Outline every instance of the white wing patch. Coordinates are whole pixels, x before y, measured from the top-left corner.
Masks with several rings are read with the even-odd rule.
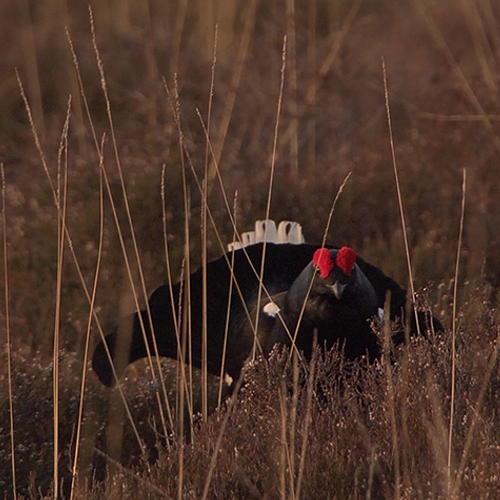
[[[276,317],[280,311],[280,309],[275,303],[271,301],[263,307],[263,312],[267,315],[271,317]]]

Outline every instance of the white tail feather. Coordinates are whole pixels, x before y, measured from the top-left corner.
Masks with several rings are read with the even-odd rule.
[[[281,221],[277,228],[274,220],[260,220],[255,222],[255,227],[254,231],[245,232],[241,234],[241,241],[232,242],[228,244],[228,251],[235,250],[265,241],[269,243],[282,244],[286,243],[295,244],[300,244],[305,242],[302,231],[302,227],[300,223],[292,221]]]
[[[253,231],[249,231],[251,232],[246,232],[242,234],[242,246],[247,246],[252,245],[256,243],[255,232]]]
[[[285,243],[300,244],[305,242],[305,240],[302,231],[302,226],[298,222],[290,221],[283,221],[279,223],[278,232],[278,243]]]
[[[263,220],[255,222],[255,242],[258,243],[266,241],[272,243],[277,243],[278,238],[278,234],[275,222],[272,220]]]

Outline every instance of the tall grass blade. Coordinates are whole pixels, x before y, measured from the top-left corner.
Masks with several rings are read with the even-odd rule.
[[[42,148],[40,138],[33,117],[30,104],[27,97],[21,80],[18,72],[16,70],[16,76],[20,92],[28,118],[37,150],[41,160],[43,168],[49,182],[50,188],[57,211],[66,235],[66,239],[70,249],[75,267],[83,290],[86,298],[90,305],[91,299],[82,270],[75,252],[73,242],[67,226],[62,218],[62,211],[55,187],[48,166],[44,152]],[[117,386],[127,411],[128,416],[139,444],[142,450],[142,442],[139,437],[138,433],[121,387]],[[104,334],[95,310],[93,310],[94,317],[101,339],[104,340]],[[113,366],[112,367],[114,379],[118,379]],[[106,351],[109,358],[112,359],[106,344]],[[81,78],[78,72],[80,84]],[[88,111],[88,102],[86,106]]]
[[[70,500],[74,499],[77,478],[78,466],[78,461],[83,417],[84,399],[87,376],[87,365],[88,363],[92,321],[96,298],[98,281],[101,267],[102,254],[104,239],[104,201],[103,178],[103,172],[101,168],[100,172],[99,195],[100,222],[99,225],[99,239],[97,255],[97,259],[95,267],[94,281],[92,289],[91,301],[88,320],[82,367],[82,375],[80,387],[80,397],[76,430],[75,447],[72,471],[72,480],[70,496]],[[104,139],[101,145],[101,151],[104,145]]]
[[[57,262],[55,317],[53,347],[53,415],[54,437],[54,450],[53,495],[55,500],[57,500],[59,493],[59,383],[59,351],[61,308],[62,285],[63,277],[64,254],[66,233],[64,229],[66,224],[68,177],[68,165],[67,160],[69,123],[71,112],[71,96],[68,102],[68,108],[61,138],[58,157],[57,196],[59,205],[62,209],[61,216],[58,220],[58,247]]]
[[[231,257],[230,269],[231,271],[231,276],[229,284],[228,299],[224,332],[224,336],[222,352],[220,374],[218,393],[218,398],[217,403],[219,407],[222,402],[222,393],[225,380],[225,365],[230,322],[231,306],[233,295],[234,281],[234,270],[235,252],[232,252]],[[238,193],[236,191],[234,202],[234,215],[236,220],[237,208],[237,197]],[[233,230],[233,237],[232,239],[233,245],[236,240],[236,231]]]
[[[125,209],[133,245],[135,259],[140,280],[142,294],[146,300],[146,308],[151,331],[154,332],[153,324],[149,304],[147,301],[148,295],[137,242],[124,176],[119,153],[111,107],[103,64],[97,44],[93,13],[89,5],[89,13],[93,47],[101,80],[101,86],[105,101],[108,121],[110,128],[111,140],[120,181]],[[156,339],[154,333],[151,337],[156,361],[156,369],[153,363],[148,341],[146,337],[142,316],[140,313],[138,316],[144,338],[148,360],[154,380],[159,377],[169,418],[171,424],[172,421],[168,397],[161,367]],[[138,312],[140,309],[138,297],[134,287],[132,273],[128,255],[124,244],[123,237],[116,213],[116,209],[113,209],[116,224],[122,246],[127,273],[130,282],[136,309]],[[157,397],[160,416],[163,427],[164,434],[168,435],[163,406],[158,392]],[[106,185],[110,199],[113,200],[106,175]]]
[[[12,351],[10,321],[10,310],[9,297],[10,293],[8,267],[8,250],[7,227],[6,200],[6,185],[4,164],[0,162],[0,170],[2,189],[2,231],[3,235],[2,239],[4,272],[5,313],[6,325],[7,374],[8,378],[9,404],[10,445],[11,449],[11,464],[12,488],[14,500],[17,500],[16,466],[15,451],[14,416],[13,403],[12,372]]]
[[[384,352],[383,362],[386,377],[389,417],[391,429],[392,446],[392,450],[395,479],[395,498],[400,499],[401,477],[400,450],[398,434],[398,430],[396,416],[396,403],[391,361],[391,326],[390,321],[386,320],[384,324],[383,333],[383,354]],[[385,303],[384,318],[390,318],[390,292],[388,292]]]
[[[307,292],[303,301],[294,333],[292,335],[280,314],[278,312],[278,317],[285,328],[286,333],[288,334],[292,344],[290,352],[290,357],[295,351],[300,357],[300,354],[296,347],[296,338],[298,334],[302,318],[304,314],[313,284],[315,275],[314,273],[309,284]],[[349,172],[344,179],[337,192],[331,207],[326,224],[321,246],[325,246],[333,215],[336,205],[347,183],[351,176],[352,172]]]
[[[317,342],[317,331],[315,331],[313,341],[312,351],[313,353],[309,366],[309,374],[307,382],[306,405],[306,410],[304,426],[302,430],[302,434],[301,453],[299,467],[296,490],[296,497],[300,499],[300,494],[304,475],[305,465],[305,461],[307,454],[307,450],[309,435],[309,430],[312,420],[311,413],[312,403],[312,399],[314,391],[314,382],[316,371],[316,365],[318,357]]]
[[[344,190],[344,189],[352,174],[352,171],[347,174],[342,183],[338,189],[330,210],[328,216],[328,217],[323,236],[321,245],[323,248],[326,244],[326,242],[331,225],[331,223],[336,206],[339,199]]]
[[[286,60],[287,40],[286,35],[283,40],[282,53],[282,64],[280,74],[280,84],[274,131],[273,148],[272,154],[270,175],[265,218],[267,221],[270,217],[271,202],[277,153],[278,136],[283,98],[285,79]],[[265,228],[262,252],[261,266],[259,276],[259,283],[257,300],[256,305],[256,309],[254,341],[252,352],[252,359],[255,359],[258,339],[257,335],[259,323],[263,285],[267,239],[268,224]]]
[[[202,380],[202,416],[205,421],[208,416],[208,371],[207,367],[208,363],[207,356],[208,329],[207,290],[207,212],[209,188],[209,171],[210,153],[209,142],[211,126],[212,112],[212,106],[214,93],[215,79],[215,72],[217,57],[217,41],[218,27],[216,24],[215,28],[213,58],[211,73],[207,119],[207,141],[205,149],[205,165],[202,194],[202,219],[201,223],[202,251],[202,350],[201,370]]]
[[[420,335],[420,327],[415,300],[416,296],[415,292],[412,267],[411,262],[407,229],[402,196],[396,159],[390,108],[386,66],[384,57],[382,60],[382,66],[384,89],[384,94],[387,120],[388,124],[390,144],[393,169],[396,187],[399,210],[403,235],[408,272],[408,277],[411,294],[411,301],[415,317],[416,326],[418,334]]]
[[[450,489],[448,493],[451,494],[451,486],[452,472],[451,467],[452,463],[452,448],[453,430],[456,384],[455,380],[456,370],[456,335],[457,313],[457,304],[459,269],[464,225],[466,193],[466,169],[463,170],[461,211],[460,220],[458,241],[454,281],[453,298],[452,325],[452,343],[451,376],[450,414],[449,421],[448,446],[447,468],[448,472],[448,486]]]
[[[292,384],[293,388],[292,404],[290,412],[290,426],[289,463],[291,482],[291,497],[297,497],[297,485],[294,484],[297,472],[295,459],[296,455],[297,422],[297,417],[299,397],[299,352],[296,348],[292,353],[292,366],[293,380]],[[306,364],[302,362],[303,365]]]

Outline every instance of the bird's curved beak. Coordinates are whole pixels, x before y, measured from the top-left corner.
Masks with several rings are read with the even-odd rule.
[[[343,284],[338,281],[337,281],[332,285],[330,286],[335,296],[338,300],[340,300],[347,285]]]

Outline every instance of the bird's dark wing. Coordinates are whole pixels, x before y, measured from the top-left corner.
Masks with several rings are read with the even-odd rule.
[[[251,320],[251,311],[255,311],[259,293],[263,244],[256,244],[225,255],[207,265],[207,353],[208,371],[218,375],[221,369],[223,348],[227,324],[227,354],[225,360],[225,369],[233,378],[237,377],[244,361],[253,345],[253,336],[240,334],[241,326]],[[151,334],[153,330],[159,355],[177,359],[178,334],[182,334],[182,325],[189,325],[191,336],[191,359],[186,360],[196,366],[201,367],[203,316],[203,283],[202,270],[200,269],[190,276],[189,282],[182,285],[182,296],[190,298],[189,303],[183,299],[181,311],[190,311],[189,322],[179,317],[179,297],[181,290],[181,284],[174,285],[172,295],[168,286],[164,285],[155,290],[148,301],[152,320],[152,329],[147,310],[133,314],[132,329],[129,354],[117,371],[119,376],[127,364],[147,355],[144,331],[148,340],[151,354],[155,353]],[[268,244],[266,248],[263,282],[266,291],[260,291],[261,299],[287,290],[310,260],[318,245]],[[111,385],[115,382],[111,366],[104,344],[100,342],[94,351],[93,368],[104,384]],[[116,353],[119,335],[117,330],[105,338],[113,359]],[[174,317],[178,319],[181,332],[176,332]]]
[[[381,271],[380,269],[368,263],[358,256],[356,262],[363,271],[372,284],[378,297],[378,307],[384,310],[388,291],[390,296],[390,317],[391,321],[399,321],[401,324],[401,328],[393,334],[392,340],[395,344],[399,344],[403,342],[405,337],[404,326],[406,323],[406,314],[411,303],[407,303],[409,299],[407,290],[403,288],[394,280]],[[441,323],[437,318],[433,317],[430,311],[417,311],[417,319],[412,310],[409,320],[409,333],[414,336],[418,331],[425,336],[427,331],[432,330],[436,332],[442,332],[444,329]]]
[[[391,320],[401,316],[404,312],[406,306],[407,296],[407,290],[403,288],[394,280],[385,274],[385,273],[375,266],[368,263],[360,257],[358,255],[356,261],[357,264],[371,283],[376,294],[379,308],[384,309],[388,291],[390,295],[390,310]]]

